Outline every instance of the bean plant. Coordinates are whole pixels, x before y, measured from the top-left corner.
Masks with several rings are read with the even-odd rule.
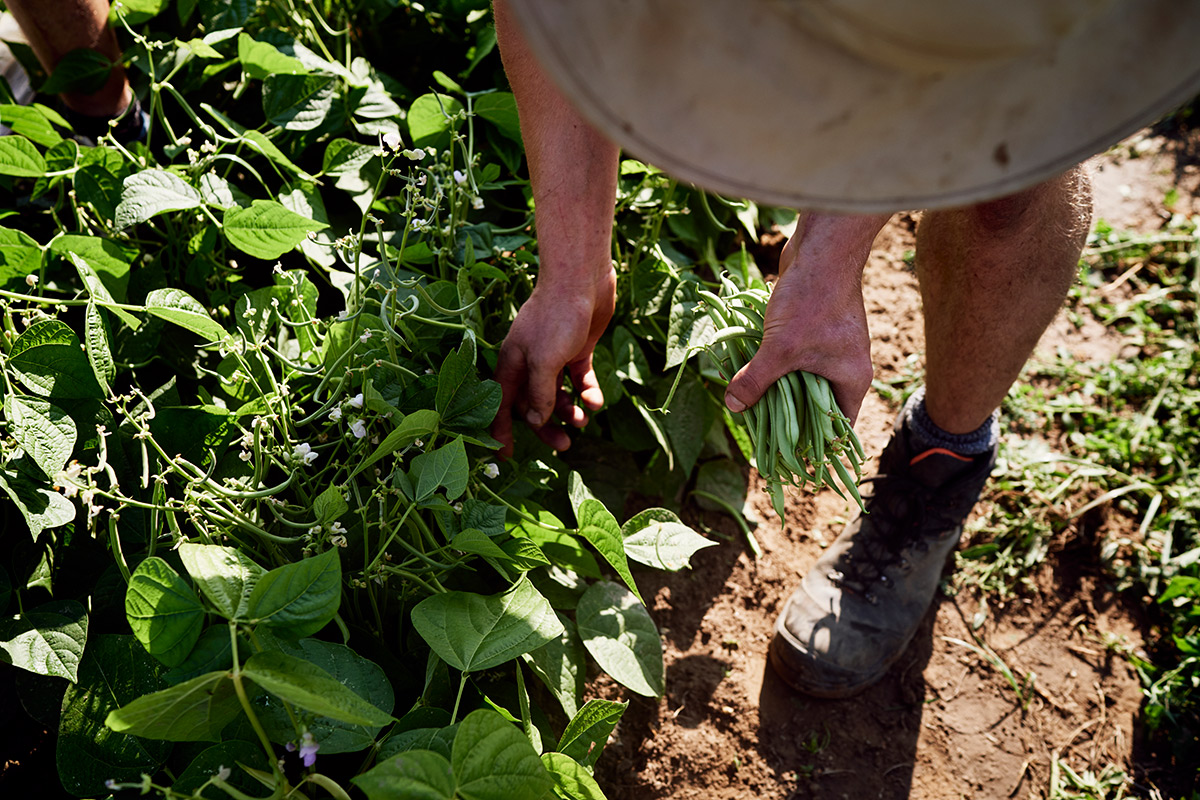
[[[590,487],[587,464],[568,463],[526,436],[508,461],[488,432],[501,392],[489,376],[503,332],[537,272],[515,106],[509,93],[461,86],[490,50],[480,9],[404,7],[399,25],[453,28],[475,48],[458,80],[435,71],[431,90],[413,94],[354,49],[370,37],[352,26],[355,13],[386,20],[387,3],[143,2],[118,3],[113,16],[152,118],[147,142],[80,145],[50,104],[0,104],[0,119],[15,135],[0,138],[0,177],[13,200],[0,222],[4,434],[0,446],[7,568],[0,572],[0,607],[15,614],[0,630],[0,647],[13,667],[58,680],[36,690],[60,694],[57,746],[58,780],[76,797],[135,790],[167,797],[348,796],[353,786],[370,798],[602,798],[591,772],[626,703],[584,697],[588,670],[602,669],[633,693],[656,697],[665,692],[661,644],[629,563],[674,571],[711,543],[666,508],[644,509],[623,524]],[[86,77],[87,63],[75,58],[52,76],[61,86]]]

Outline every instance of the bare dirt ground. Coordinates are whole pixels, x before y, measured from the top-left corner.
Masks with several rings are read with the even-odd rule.
[[[632,701],[597,769],[610,800],[796,798],[1045,798],[1051,763],[1059,757],[1078,771],[1115,765],[1137,777],[1143,787],[1157,778],[1140,760],[1136,722],[1142,697],[1134,670],[1104,642],[1116,641],[1136,650],[1142,642],[1135,601],[1113,594],[1086,548],[1073,544],[1071,527],[1032,576],[1035,589],[991,613],[976,634],[1019,676],[1034,673],[1032,698],[1024,704],[1003,675],[976,652],[951,640],[971,641],[971,622],[979,603],[966,593],[938,598],[906,653],[880,683],[848,701],[822,701],[796,694],[774,676],[765,659],[776,615],[802,575],[851,516],[847,504],[831,493],[789,496],[787,521],[781,524],[752,473],[749,511],[764,555],[756,561],[744,545],[732,544],[700,551],[693,559],[693,570],[677,574],[642,572],[636,577],[664,637],[668,694],[659,701],[626,694],[603,678],[592,687],[600,695]],[[1119,229],[1159,230],[1171,213],[1200,213],[1200,174],[1193,147],[1146,131],[1093,161],[1096,215]],[[899,214],[881,234],[866,271],[865,290],[878,380],[885,381],[908,373],[924,347],[917,282],[906,254],[914,247],[917,218]],[[1045,334],[1039,353],[1065,348],[1081,360],[1120,357],[1122,339],[1095,321],[1074,324],[1063,314]],[[856,426],[870,458],[887,442],[896,408],[871,393]],[[704,514],[701,521],[740,540],[734,525],[717,514]]]

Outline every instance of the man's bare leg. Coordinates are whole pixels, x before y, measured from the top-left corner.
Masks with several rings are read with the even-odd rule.
[[[107,22],[110,4],[107,0],[6,0],[6,6],[13,15],[42,66],[48,73],[53,71],[63,56],[75,49],[88,48],[98,51],[115,64],[105,85],[93,94],[63,93],[62,98],[67,107],[80,114],[100,118],[116,118],[128,108],[133,96],[123,68],[120,64],[121,53],[115,36]]]
[[[1091,184],[1083,168],[1077,167],[1056,178],[1009,197],[963,209],[927,212],[918,229],[916,262],[925,316],[927,364],[925,407],[931,419],[947,433],[964,434],[978,429],[1000,404],[1057,311],[1077,273],[1078,259],[1091,222]]]

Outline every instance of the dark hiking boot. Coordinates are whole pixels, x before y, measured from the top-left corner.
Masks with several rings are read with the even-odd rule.
[[[805,576],[782,610],[770,648],[770,660],[778,675],[796,689],[816,697],[833,698],[848,697],[877,681],[904,651],[931,602],[944,567],[961,534],[963,522],[975,504],[993,466],[997,451],[969,458],[940,448],[914,453],[908,445],[908,430],[898,421],[894,435],[881,456],[878,475],[865,482],[873,485],[873,494],[864,500],[869,513],[852,521]]]

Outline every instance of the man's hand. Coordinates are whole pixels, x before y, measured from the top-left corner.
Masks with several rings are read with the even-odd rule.
[[[552,415],[576,429],[588,422],[587,413],[564,387],[564,375],[569,377],[574,391],[586,409],[594,411],[602,407],[604,399],[593,369],[593,350],[615,311],[616,272],[610,267],[593,279],[578,283],[557,283],[542,278],[520,311],[500,349],[495,377],[502,387],[502,401],[492,427],[492,436],[503,444],[501,455],[508,458],[513,452],[513,416],[523,418],[547,445],[561,451],[570,447],[570,438],[561,427],[550,423]]]
[[[869,336],[860,280],[874,237],[890,217],[884,215],[856,217],[804,214],[781,256],[779,277],[767,307],[762,345],[752,360],[732,378],[725,394],[726,405],[736,413],[757,402],[771,385],[788,372],[803,370],[828,378],[839,406],[853,424],[873,378]]]

